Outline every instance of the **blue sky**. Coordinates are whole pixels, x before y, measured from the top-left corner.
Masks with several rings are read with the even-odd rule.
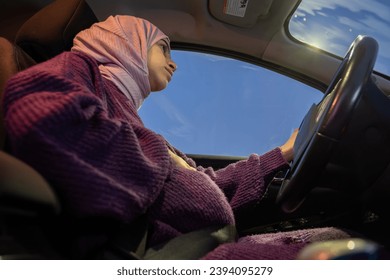
[[[175,146],[187,153],[225,155],[246,156],[252,153],[263,153],[284,143],[292,132],[294,128],[298,127],[305,113],[312,104],[320,99],[323,94],[303,84],[263,68],[231,59],[202,54],[176,51],[171,55],[178,65],[178,69],[167,89],[162,92],[152,93],[140,110],[140,114],[146,126],[163,135]]]

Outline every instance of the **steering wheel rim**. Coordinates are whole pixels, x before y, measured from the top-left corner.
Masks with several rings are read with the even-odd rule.
[[[295,158],[283,181],[276,200],[284,212],[290,213],[296,210],[302,203],[309,192],[314,188],[314,184],[316,180],[320,175],[322,170],[329,161],[332,151],[342,137],[345,130],[348,125],[351,114],[362,96],[363,89],[370,78],[377,57],[378,47],[376,40],[368,36],[358,36],[353,42],[333,78],[323,98],[318,106],[313,106],[307,114],[301,126],[305,125],[305,121],[315,122],[314,126],[306,136],[307,130],[303,136],[300,128],[294,148]],[[297,146],[300,141],[301,145]],[[314,121],[312,116],[315,116]]]

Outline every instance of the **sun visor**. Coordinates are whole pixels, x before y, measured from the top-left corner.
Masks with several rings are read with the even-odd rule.
[[[273,0],[209,0],[209,10],[211,15],[222,22],[241,27],[249,28],[255,25],[259,18],[263,18],[267,16],[271,7]]]

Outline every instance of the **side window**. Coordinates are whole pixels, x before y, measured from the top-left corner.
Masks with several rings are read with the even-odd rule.
[[[310,106],[320,100],[323,94],[319,91],[290,78],[257,66],[240,61],[219,56],[183,51],[173,51],[172,56],[178,67],[171,82],[163,92],[153,92],[144,103],[139,112],[146,126],[164,136],[173,145],[182,151],[189,154],[243,156],[247,156],[252,153],[262,154],[284,143],[295,128],[299,127],[300,123]]]

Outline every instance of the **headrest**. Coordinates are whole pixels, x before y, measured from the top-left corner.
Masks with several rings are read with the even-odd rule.
[[[23,24],[16,35],[15,43],[31,56],[37,62],[41,62],[57,55],[64,51],[70,50],[72,46],[75,35],[82,30],[88,28],[94,23],[98,21],[95,15],[87,3],[83,0],[58,0],[53,2],[39,11]]]

